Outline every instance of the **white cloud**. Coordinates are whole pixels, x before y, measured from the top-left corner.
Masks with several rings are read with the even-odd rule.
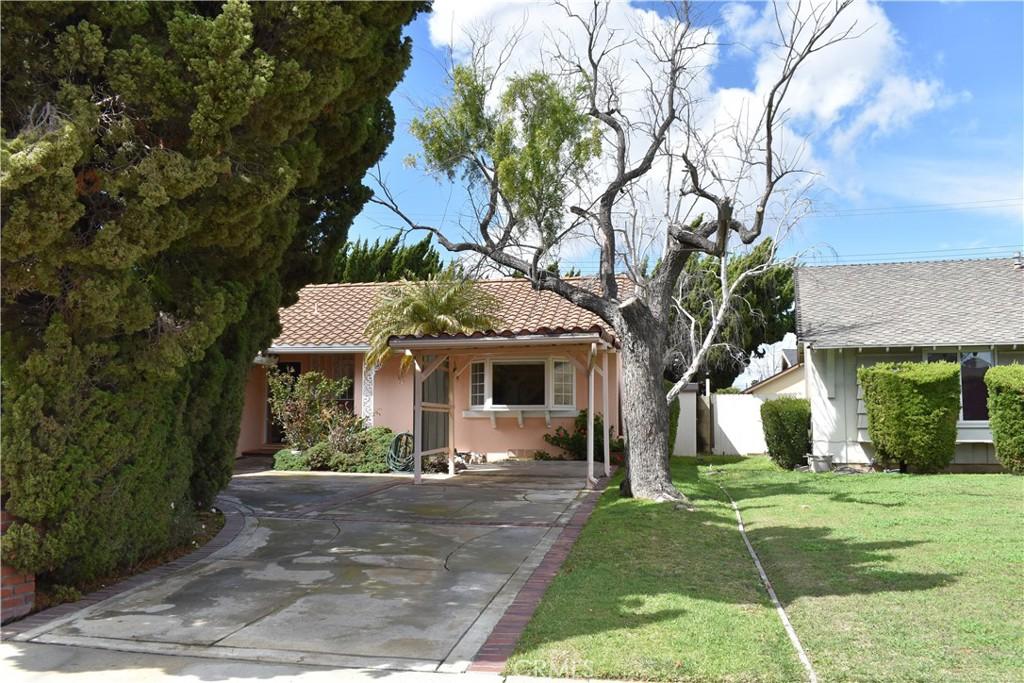
[[[970,96],[964,93],[954,95],[947,92],[942,82],[934,78],[915,78],[906,72],[905,56],[898,33],[880,5],[866,2],[856,2],[847,9],[827,37],[836,37],[851,26],[854,38],[837,43],[815,54],[802,65],[786,96],[786,103],[794,126],[810,134],[827,137],[833,153],[846,153],[854,149],[857,143],[874,136],[885,135],[910,125],[915,118],[929,111],[950,105]],[[779,72],[783,51],[774,45],[777,32],[774,6],[767,3],[759,15],[744,4],[742,10],[730,7],[725,13],[730,38],[746,45],[758,54],[755,90],[760,93],[767,92]],[[798,6],[805,17],[819,4],[804,3]],[[780,5],[779,14],[785,26],[788,9]]]
[[[914,80],[904,75],[886,77],[872,100],[856,114],[848,125],[836,132],[831,141],[832,150],[836,153],[848,153],[858,141],[869,135],[874,136],[884,135],[900,128],[905,128],[919,115],[934,109],[943,108],[970,97],[969,92],[954,96],[946,93],[941,82],[937,80]]]
[[[862,181],[848,177],[828,178],[831,169],[850,168],[849,160],[839,162],[865,141],[909,126],[924,113],[957,102],[937,78],[919,78],[908,73],[898,33],[880,5],[859,1],[848,8],[832,28],[833,37],[852,25],[857,38],[840,42],[812,55],[800,68],[785,97],[786,122],[777,136],[783,156],[803,168],[822,175],[834,189],[862,188]],[[689,89],[699,127],[708,135],[720,131],[715,146],[716,162],[725,177],[739,174],[734,134],[742,139],[754,127],[782,64],[774,5],[733,4],[722,9],[723,23],[713,29],[716,38],[735,47],[726,54],[733,60],[750,59],[755,77],[749,87],[720,88],[710,78],[723,55],[715,44],[702,50],[699,60],[700,73]],[[437,46],[451,47],[457,60],[467,58],[469,30],[487,24],[496,43],[524,28],[515,57],[506,67],[508,74],[552,66],[550,48],[553,39],[582,51],[585,37],[578,22],[550,3],[436,0],[429,23],[431,41]],[[652,35],[653,29],[667,21],[655,12],[620,1],[608,5],[608,22],[624,45],[617,56],[624,86],[619,108],[639,121],[651,111],[644,96],[645,70],[651,63],[642,45],[635,38]],[[662,163],[652,171],[644,187],[652,216],[662,212],[667,167]],[[756,178],[717,188],[749,204],[759,191]],[[591,256],[595,242],[584,234],[565,246],[563,258]],[[784,23],[792,6],[806,17],[817,5],[805,2],[779,8]],[[607,159],[595,172],[595,186],[612,172]],[[629,151],[634,159],[642,152],[643,140],[636,140]],[[648,236],[650,249],[657,251],[659,239]],[[577,7],[581,15],[590,11],[590,3]],[[681,135],[673,141],[682,145]]]

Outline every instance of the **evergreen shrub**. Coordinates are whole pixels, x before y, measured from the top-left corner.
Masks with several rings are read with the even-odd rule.
[[[811,414],[809,400],[784,396],[773,400],[765,401],[761,406],[760,411],[768,454],[774,462],[785,469],[793,469],[803,464],[811,448],[809,435]]]
[[[1018,474],[1024,474],[1024,365],[1014,364],[989,368],[984,376],[988,392],[989,423],[993,434],[997,459],[1009,471]]]
[[[879,460],[884,465],[898,465],[917,472],[936,472],[948,466],[954,456],[960,405],[959,365],[951,362],[902,362],[898,363],[883,363],[859,369],[857,376],[862,388],[868,419],[868,430]]]

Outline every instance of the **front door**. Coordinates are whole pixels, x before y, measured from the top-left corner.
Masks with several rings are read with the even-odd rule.
[[[283,444],[285,438],[283,430],[279,423],[275,420],[271,412],[269,399],[266,406],[266,443],[271,444]],[[296,377],[301,373],[301,363],[296,361],[290,361],[288,362],[278,362],[277,367],[278,371],[286,372]],[[268,398],[269,396],[269,385],[268,387]]]

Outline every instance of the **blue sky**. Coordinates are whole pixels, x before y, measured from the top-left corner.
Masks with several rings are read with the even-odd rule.
[[[842,56],[846,66],[861,59],[874,80],[857,102],[841,109],[826,124],[815,118],[815,154],[826,174],[815,183],[813,213],[804,219],[786,247],[792,251],[817,250],[806,258],[823,263],[1008,255],[1022,248],[1024,232],[1024,2],[899,2],[879,4],[869,36]],[[458,234],[452,218],[460,212],[460,193],[403,165],[403,159],[419,150],[407,128],[422,106],[436,103],[445,95],[444,64],[448,57],[440,27],[457,28],[468,5],[437,2],[435,16],[423,15],[407,30],[414,43],[412,65],[392,98],[397,114],[397,132],[381,169],[407,213]],[[752,88],[757,62],[751,50],[729,47],[721,49],[713,71],[712,88]],[[701,5],[704,21],[720,27],[733,18],[732,36],[755,25],[764,5],[737,6],[722,3]],[[385,236],[396,221],[381,207],[368,206],[355,222],[350,238]],[[523,6],[484,4],[471,10],[476,18],[492,10],[505,17]],[[920,89],[921,97],[900,96],[901,84]],[[578,264],[587,273],[593,263],[581,255]]]

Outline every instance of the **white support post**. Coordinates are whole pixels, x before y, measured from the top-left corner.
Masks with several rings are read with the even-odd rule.
[[[594,352],[597,344],[593,344],[588,369],[588,408],[587,431],[587,483],[589,487],[596,482],[594,474],[594,410],[595,406],[594,395],[595,384],[594,373]]]
[[[455,378],[455,367],[454,356],[449,354],[448,359],[448,464],[449,475],[455,475],[455,444],[454,440],[455,422],[455,392],[454,388]]]
[[[604,473],[607,478],[611,473],[610,456],[610,426],[609,407],[608,384],[608,350],[604,351],[602,363],[602,397],[603,427],[603,443]]]
[[[420,484],[422,475],[422,427],[423,423],[422,416],[422,371],[418,362],[414,361],[414,422],[413,426],[414,454],[414,484]]]

